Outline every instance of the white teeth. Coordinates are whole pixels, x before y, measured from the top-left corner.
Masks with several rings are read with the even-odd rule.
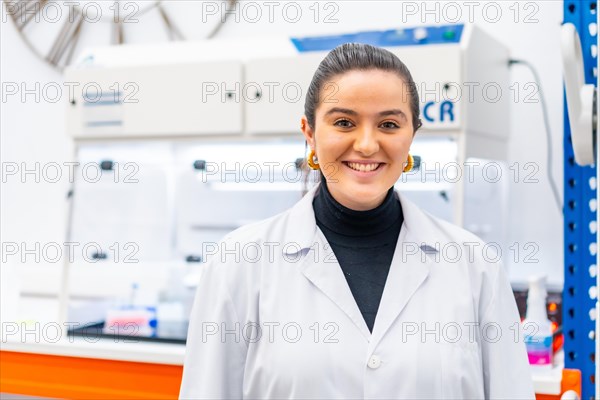
[[[347,165],[351,168],[358,171],[364,172],[368,172],[374,170],[380,165],[379,163],[367,164],[348,162],[347,161]]]

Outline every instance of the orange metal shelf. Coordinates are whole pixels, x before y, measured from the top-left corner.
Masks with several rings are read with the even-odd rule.
[[[578,395],[581,399],[582,384],[581,377],[581,371],[573,369],[563,369],[562,375],[561,386],[561,394],[567,391],[572,390],[578,393]],[[562,395],[554,395],[536,394],[536,400],[559,400]]]
[[[183,370],[182,365],[171,365],[63,356],[5,351],[0,351],[0,392],[36,396],[60,398],[87,399],[177,399]],[[581,371],[564,369],[561,387],[563,393],[568,390],[575,390],[581,397]],[[558,400],[561,395],[536,395],[536,400]]]
[[[177,399],[183,370],[183,366],[74,357],[4,351],[0,351],[0,392],[36,396],[63,398],[90,399]]]

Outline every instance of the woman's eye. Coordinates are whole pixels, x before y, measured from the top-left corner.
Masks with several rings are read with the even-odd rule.
[[[351,127],[352,125],[352,124],[349,120],[343,119],[341,119],[334,122],[334,125],[337,126],[345,128]]]
[[[392,121],[386,121],[382,123],[381,126],[386,129],[392,129],[399,128],[399,125],[396,123]]]

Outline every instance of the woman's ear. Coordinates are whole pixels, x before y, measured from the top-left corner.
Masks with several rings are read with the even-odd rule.
[[[417,119],[417,125],[413,130],[413,139],[415,135],[417,131],[417,130],[421,128],[423,124],[421,119],[419,119],[421,118]]]
[[[315,147],[314,136],[314,132],[312,128],[311,128],[305,115],[303,115],[301,119],[300,126],[303,134],[307,142],[311,148],[312,149],[316,148]]]

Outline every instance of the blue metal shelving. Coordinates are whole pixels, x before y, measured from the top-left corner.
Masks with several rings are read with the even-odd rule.
[[[565,273],[563,297],[563,330],[565,338],[565,367],[582,370],[582,399],[593,399],[595,395],[595,329],[596,279],[597,270],[596,259],[597,245],[596,241],[597,199],[596,167],[581,167],[575,164],[570,132],[567,110],[565,101],[564,136],[564,209]],[[597,2],[589,0],[564,0],[564,22],[574,23],[581,38],[585,70],[585,82],[597,85],[597,60],[596,50],[591,49],[597,45]]]

